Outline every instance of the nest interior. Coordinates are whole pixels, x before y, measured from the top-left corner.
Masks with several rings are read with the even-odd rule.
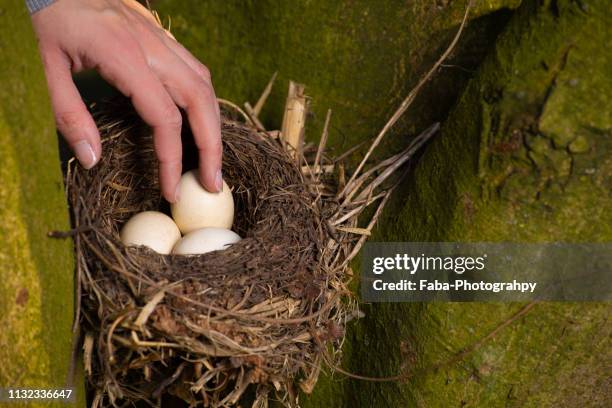
[[[118,405],[130,401],[144,401],[156,406],[164,395],[173,395],[192,405],[217,406],[235,404],[251,384],[256,401],[274,390],[283,399],[295,399],[297,382],[306,392],[314,386],[325,353],[333,355],[342,341],[347,305],[341,298],[347,293],[340,269],[331,270],[324,255],[331,241],[330,233],[321,220],[329,217],[334,210],[334,202],[315,196],[296,162],[278,140],[228,117],[223,120],[224,178],[232,190],[236,206],[234,229],[244,239],[228,249],[197,256],[163,256],[143,247],[125,247],[119,240],[119,230],[133,214],[147,210],[168,210],[159,190],[156,158],[151,133],[126,102],[120,108],[99,108],[96,117],[102,135],[104,153],[99,164],[93,170],[85,171],[74,161],[69,164],[67,186],[76,232],[75,240],[81,289],[85,361],[94,406]],[[195,166],[197,151],[190,135],[186,132],[183,136],[185,170]]]

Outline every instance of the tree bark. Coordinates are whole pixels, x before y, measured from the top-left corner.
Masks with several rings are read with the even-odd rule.
[[[374,240],[509,242],[609,242],[612,238],[612,123],[610,107],[612,59],[606,48],[612,22],[606,1],[545,1],[524,3],[516,12],[443,125],[441,135],[428,148],[408,182],[402,187],[407,194],[388,207]],[[494,331],[525,305],[517,304],[479,303],[381,304],[364,306],[366,317],[354,327],[347,342],[345,368],[361,374],[388,376],[403,371],[411,376],[407,381],[384,383],[335,379],[323,382],[308,406],[334,404],[360,406],[547,406],[609,406],[612,402],[607,364],[611,357],[609,303],[541,303],[457,362],[455,357]]]
[[[74,307],[73,254],[70,240],[53,240],[46,237],[49,230],[69,230],[68,210],[64,194],[57,139],[46,88],[45,79],[25,3],[19,0],[11,0],[0,5],[0,76],[2,83],[0,92],[0,242],[0,387],[56,388],[64,387],[71,360],[71,328]],[[49,403],[25,403],[19,406],[49,406]],[[82,381],[76,385],[82,398]]]

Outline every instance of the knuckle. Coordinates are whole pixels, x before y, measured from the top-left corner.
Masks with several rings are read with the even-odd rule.
[[[179,129],[182,127],[182,117],[180,112],[176,106],[172,103],[168,103],[163,109],[162,112],[163,112],[161,117],[163,125]]]
[[[200,63],[199,64],[198,66],[200,75],[207,81],[209,82],[212,81],[212,75],[210,69],[204,65]]]
[[[117,44],[116,42],[117,54],[115,57],[118,62],[129,61],[137,61],[141,63],[145,60],[143,51],[137,40],[131,33],[127,32],[120,32],[116,34]]]
[[[124,25],[127,20],[127,15],[115,7],[111,6],[106,6],[100,10],[100,15],[108,22],[120,26]]]
[[[100,10],[100,21],[102,25],[102,28],[111,32],[120,33],[127,31],[127,27],[132,26],[124,14],[111,7],[108,7]]]
[[[190,93],[191,93],[191,101],[193,104],[201,107],[212,103],[216,100],[214,92],[211,86],[207,83],[198,79],[196,82],[198,88],[193,88]]]

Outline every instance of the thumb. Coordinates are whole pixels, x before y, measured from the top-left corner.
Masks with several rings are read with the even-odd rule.
[[[85,169],[90,169],[98,162],[101,152],[100,136],[94,121],[87,109],[73,81],[70,68],[70,62],[67,56],[60,52],[43,53],[43,62],[49,91],[57,127],[81,164]]]

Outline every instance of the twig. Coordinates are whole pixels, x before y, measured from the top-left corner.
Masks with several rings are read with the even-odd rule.
[[[414,138],[407,148],[403,151],[384,160],[363,173],[360,177],[352,181],[351,186],[347,185],[345,189],[345,196],[342,205],[344,207],[353,202],[352,197],[358,191],[362,184],[366,182],[370,177],[373,174],[377,171],[388,166],[393,169],[383,178],[376,183],[376,186],[380,184],[388,176],[400,166],[397,163],[401,161],[402,164],[412,156],[439,128],[439,124],[436,123]],[[388,167],[385,171],[386,173],[389,169]]]
[[[277,77],[278,72],[279,71],[275,72],[266,86],[260,97],[256,103],[253,109],[253,114],[257,117],[259,116],[264,105],[271,92],[274,83]]]
[[[83,343],[83,364],[86,375],[90,377],[92,376],[92,356],[94,344],[94,339],[92,333],[86,333],[84,342]]]
[[[256,128],[260,131],[264,131],[265,132],[266,130],[262,123],[259,119],[257,115],[255,113],[253,108],[248,101],[244,103],[245,110],[254,124]]]
[[[328,138],[329,132],[328,130],[331,117],[331,109],[328,109],[322,134],[318,147],[314,162],[313,168],[316,170],[318,167],[323,152],[326,146]]]
[[[179,365],[174,373],[168,378],[162,381],[158,387],[151,395],[155,398],[160,398],[163,391],[166,388],[178,379],[184,368],[186,364],[184,362],[180,364]]]
[[[161,290],[154,295],[151,299],[142,309],[134,323],[137,327],[141,327],[145,325],[150,316],[156,307],[164,298],[165,294],[165,290]]]
[[[347,227],[337,226],[339,227],[335,227],[337,231],[338,230],[349,233],[353,234],[369,236],[371,235],[371,231],[370,230],[366,228],[352,227]]]
[[[334,158],[333,161],[335,163],[341,162],[349,156],[361,148],[373,139],[366,139],[353,146],[347,150],[339,156]]]
[[[425,143],[439,130],[439,124],[436,123],[429,128],[418,141],[412,145],[412,147],[390,166],[389,166],[368,185],[357,197],[356,201],[364,200],[368,196],[372,194],[373,190],[392,174],[397,169],[413,156],[420,148]]]
[[[304,173],[312,173],[316,175],[322,173],[332,173],[335,167],[332,163],[328,165],[324,165],[310,168],[310,166],[308,165],[302,165],[300,170]],[[312,183],[316,183],[316,180],[315,182]]]
[[[371,232],[375,225],[391,195],[393,188],[390,188],[386,193],[380,204],[379,204],[366,229]],[[351,261],[359,252],[361,248],[367,239],[369,235],[362,235],[342,264],[343,268],[347,266]]]
[[[250,116],[241,108],[236,104],[232,102],[225,99],[219,98],[217,98],[218,103],[226,105],[235,110],[240,114],[241,114],[247,123],[252,125],[255,126]]]
[[[247,313],[236,312],[200,302],[183,295],[169,291],[166,293],[193,305],[205,308],[213,312],[217,313],[218,316],[222,316],[226,315],[235,317],[240,319],[263,322],[272,325],[295,324],[303,323],[317,318],[321,315],[325,313],[335,305],[337,300],[337,299],[345,293],[337,292],[323,305],[315,312],[299,318],[291,318],[287,319],[283,318],[270,318],[251,315]]]
[[[73,237],[83,232],[87,232],[92,230],[92,226],[80,226],[71,230],[63,231],[53,230],[48,232],[47,235],[49,238],[62,239]]]

